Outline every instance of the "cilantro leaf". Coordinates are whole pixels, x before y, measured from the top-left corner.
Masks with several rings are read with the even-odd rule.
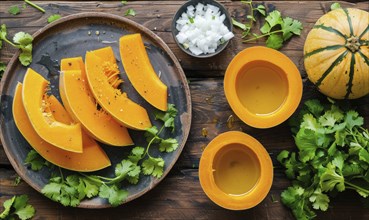
[[[79,178],[78,178],[74,176],[68,176],[65,181],[60,177],[54,177],[50,179],[48,184],[45,185],[41,191],[44,195],[54,201],[59,202],[63,205],[66,206],[70,206],[74,207],[78,206],[81,200],[82,199],[80,195],[82,192],[78,190],[79,189],[75,186],[79,186]]]
[[[50,23],[51,23],[61,18],[61,15],[57,14],[52,14],[54,15],[50,15],[47,20],[49,24]]]
[[[246,24],[244,24],[240,22],[239,22],[236,20],[232,18],[232,24],[237,27],[243,30],[246,30],[247,28]]]
[[[14,43],[22,45],[28,45],[32,43],[33,39],[33,38],[30,34],[23,32],[19,32],[15,34],[13,38]]]
[[[19,218],[23,220],[32,218],[33,217],[35,213],[35,209],[31,205],[27,204],[28,202],[28,196],[26,195],[20,195],[22,196],[17,196],[14,201],[13,206],[15,208],[15,212],[14,212]]]
[[[356,126],[362,126],[364,123],[363,117],[360,117],[358,113],[358,112],[351,110],[347,112],[345,117],[345,121],[347,125],[348,129],[352,130],[351,129]]]
[[[125,13],[124,15],[127,16],[131,15],[129,16],[135,16],[136,14],[136,13],[134,9],[128,9]]]
[[[306,162],[313,159],[315,155],[315,153],[318,147],[316,141],[315,135],[313,130],[308,129],[300,129],[295,138],[295,142],[299,150],[299,157],[302,162]]]
[[[304,107],[305,105],[307,109],[310,113],[314,115],[314,117],[319,118],[319,117],[324,110],[324,106],[320,103],[320,101],[316,99],[311,99],[313,100],[309,100],[304,103]]]
[[[16,196],[14,196],[10,199],[6,200],[3,204],[4,209],[2,213],[0,213],[0,219],[5,219],[9,216],[11,209],[12,206],[15,200]]]
[[[271,12],[270,12],[266,18],[265,17],[266,23],[267,21],[271,28],[272,28],[277,25],[283,23],[283,18],[282,20],[281,13],[279,11],[275,10]]]
[[[294,187],[289,187],[281,193],[281,199],[284,204],[291,208],[293,213],[297,220],[298,219],[311,219],[315,217],[316,215],[310,208],[309,206],[305,206],[304,203],[305,205],[308,201],[304,195],[307,193],[302,187],[296,186],[292,186]]]
[[[102,198],[106,198],[113,207],[115,207],[121,204],[125,201],[128,196],[128,192],[125,190],[123,190],[119,189],[117,185],[109,186],[108,186],[104,184],[100,186],[99,192],[99,196]]]
[[[144,134],[145,137],[147,142],[150,143],[152,141],[154,143],[158,143],[160,142],[160,138],[157,135],[159,132],[158,128],[156,126],[152,126],[151,128],[146,129],[146,132]]]
[[[159,178],[162,176],[165,162],[162,158],[156,158],[150,157],[142,162],[142,170],[144,175],[151,175],[155,177]]]
[[[82,192],[88,197],[86,198],[91,198],[98,195],[99,191],[99,187],[98,185],[87,178],[81,178],[82,181],[80,182],[84,185],[79,189],[84,191]],[[82,199],[81,197],[80,199]]]
[[[270,32],[271,31],[271,27],[268,22],[265,22],[263,26],[260,28],[260,32],[263,34],[266,34]]]
[[[27,155],[26,159],[25,160],[25,165],[30,165],[32,170],[34,171],[38,171],[42,169],[46,164],[46,160],[39,155],[36,151],[32,149]]]
[[[264,16],[266,15],[265,6],[263,5],[259,5],[254,9],[256,10],[261,14]]]
[[[274,34],[270,34],[266,42],[266,46],[270,48],[277,49],[281,48],[283,45],[283,39],[280,35]]]
[[[341,191],[345,190],[344,179],[344,177],[338,173],[336,171],[336,166],[331,163],[328,163],[327,166],[322,168],[322,173],[320,179],[320,186],[321,184],[322,191],[330,191],[334,189],[336,187],[337,190],[341,192]]]
[[[322,193],[320,188],[316,189],[318,190],[313,191],[315,192],[309,197],[310,202],[312,202],[313,208],[318,210],[319,209],[323,211],[325,211],[329,208],[328,207],[330,201],[329,198],[326,194]]]
[[[294,35],[292,34],[299,35],[301,34],[302,26],[301,22],[297,20],[295,20],[289,17],[285,17],[284,19],[283,17],[283,22],[281,23],[281,27],[283,34],[283,40],[285,41],[289,39]]]
[[[167,112],[159,111],[158,110],[154,112],[155,116],[155,119],[158,119],[164,122],[164,126],[168,128],[172,128],[172,132],[173,132],[175,128],[174,119],[176,116],[178,112],[178,110],[176,109],[174,104],[168,104]]]
[[[143,154],[144,156],[145,149],[142,147],[137,146],[135,147],[131,150],[130,156],[129,154],[128,158],[132,163],[137,164],[140,159],[141,161]]]
[[[127,4],[127,1],[125,0],[121,0],[121,4],[123,5]]]
[[[17,215],[19,219],[25,220],[33,217],[35,213],[35,209],[32,205],[28,204],[28,200],[29,200],[27,195],[22,195],[18,196],[14,196],[10,199],[5,201],[3,205],[4,206],[4,210],[0,215],[0,219],[14,219],[14,216]]]
[[[132,184],[137,184],[139,180],[139,176],[141,172],[141,166],[135,165],[133,167],[128,173],[126,177],[127,181]]]
[[[159,146],[159,150],[162,152],[171,152],[177,149],[178,145],[178,143],[176,139],[172,138],[167,138],[169,139],[165,139],[160,142]]]
[[[1,24],[0,37],[0,49],[2,46],[2,41],[4,41],[8,43],[14,47],[19,48],[21,51],[21,55],[20,53],[19,59],[22,64],[22,65],[27,66],[32,62],[32,44],[33,38],[30,34],[23,32],[19,32],[14,35],[13,39],[14,43],[7,39],[7,33],[6,26],[4,23],[2,26]]]
[[[10,6],[8,10],[9,13],[13,15],[16,15],[20,13],[20,8],[16,5],[12,5],[14,6]]]

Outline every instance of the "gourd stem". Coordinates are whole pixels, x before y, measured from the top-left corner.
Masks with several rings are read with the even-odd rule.
[[[353,53],[357,52],[360,48],[361,45],[359,41],[359,38],[355,36],[352,36],[346,40],[346,42],[345,47],[347,48]]]

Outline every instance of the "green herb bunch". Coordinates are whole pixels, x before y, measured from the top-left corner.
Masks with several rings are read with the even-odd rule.
[[[21,50],[21,52],[19,56],[19,61],[20,61],[22,65],[27,66],[32,62],[32,44],[33,38],[30,34],[23,32],[19,32],[15,34],[13,38],[13,42],[7,39],[7,29],[5,24],[2,24],[0,30],[0,49],[2,48],[3,42],[3,41],[6,42],[12,46]],[[0,70],[4,71],[5,69],[5,64],[1,64]],[[4,69],[1,68],[3,67]]]
[[[0,219],[10,219],[8,220],[15,219],[17,217],[22,220],[30,219],[34,216],[35,212],[35,210],[33,206],[29,204],[28,203],[28,199],[29,200],[27,195],[22,195],[18,196],[14,196],[10,199],[6,200],[3,205],[4,209],[2,213],[0,213]]]
[[[297,152],[282,151],[277,158],[280,163],[286,168],[285,172],[287,177],[292,180],[292,185],[282,192],[281,197],[284,204],[290,208],[297,219],[313,219],[316,215],[313,210],[318,210],[327,211],[330,200],[330,193],[335,193],[350,189],[355,191],[361,196],[365,198],[369,196],[369,131],[363,127],[364,122],[363,117],[359,116],[358,112],[351,110],[344,111],[332,101],[327,105],[323,105],[317,100],[308,100],[305,104],[299,115],[294,118],[291,122],[292,130],[298,150]]]
[[[115,166],[115,177],[107,177],[82,173],[73,174],[65,177],[59,167],[59,174],[53,174],[49,181],[42,190],[42,193],[53,201],[59,202],[65,206],[78,206],[83,199],[88,198],[92,198],[97,196],[108,199],[108,202],[113,206],[117,206],[123,203],[128,198],[128,191],[122,189],[122,183],[127,182],[130,184],[136,184],[139,182],[140,174],[147,175],[151,175],[159,179],[163,174],[165,162],[160,156],[156,157],[150,155],[150,148],[156,144],[160,152],[171,152],[177,149],[178,145],[177,139],[172,138],[164,139],[159,136],[167,127],[172,133],[175,128],[174,120],[177,114],[177,110],[173,104],[169,104],[167,112],[155,111],[155,119],[163,122],[162,128],[158,129],[155,125],[145,131],[144,136],[148,144],[146,147],[135,146],[130,152],[128,156]],[[44,165],[48,165],[41,156],[37,156],[36,152],[32,150],[27,157],[26,164],[30,165],[33,170],[40,170]]]
[[[266,46],[275,49],[280,49],[283,45],[283,43],[290,39],[294,35],[300,35],[303,28],[301,22],[297,20],[293,19],[289,17],[282,17],[281,12],[277,10],[272,11],[268,14],[266,13],[265,6],[259,5],[256,7],[253,6],[252,0],[247,1],[240,1],[246,4],[250,7],[250,14],[246,16],[249,22],[244,24],[233,19],[232,21],[233,25],[243,30],[242,36],[244,43],[257,40],[263,38],[267,38],[266,42]],[[265,17],[265,21],[263,25],[260,29],[260,34],[251,32],[253,25],[256,21],[254,14],[255,11]]]

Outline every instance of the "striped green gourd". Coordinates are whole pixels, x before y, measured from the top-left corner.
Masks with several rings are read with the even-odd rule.
[[[339,99],[355,99],[369,94],[369,13],[359,9],[347,8],[349,9],[336,9],[322,16],[315,24],[306,39],[304,47],[304,64],[309,80],[315,84],[322,93],[332,98]]]

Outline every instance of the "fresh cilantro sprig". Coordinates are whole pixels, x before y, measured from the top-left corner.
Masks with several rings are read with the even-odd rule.
[[[34,150],[33,149],[29,151],[26,157],[24,164],[30,166],[31,170],[35,171],[39,171],[40,170],[45,166],[51,166],[51,164],[47,161],[40,155]]]
[[[245,43],[267,37],[266,46],[274,49],[278,49],[282,47],[284,42],[290,39],[294,35],[300,35],[303,27],[301,23],[297,20],[287,17],[282,18],[280,11],[275,10],[271,12],[266,16],[265,6],[259,4],[255,9],[251,0],[247,1],[240,1],[246,4],[250,7],[250,14],[246,16],[249,22],[244,24],[233,19],[232,20],[233,25],[243,30],[242,34],[243,42]],[[256,11],[265,17],[265,23],[260,29],[261,34],[253,33],[251,31],[256,20],[254,14],[255,10]]]
[[[29,204],[28,203],[28,199],[29,200],[27,195],[22,195],[18,196],[14,196],[10,199],[5,201],[3,205],[4,209],[2,213],[0,213],[0,219],[14,219],[17,215],[19,219],[23,220],[30,219],[34,216],[35,212],[35,210],[33,206]]]
[[[281,13],[275,10],[268,14],[268,15],[265,19],[265,23],[260,29],[261,35],[255,34],[253,38],[246,39],[242,42],[248,42],[256,40],[262,38],[267,37],[266,46],[274,49],[278,49],[282,47],[284,42],[290,39],[294,35],[300,35],[303,27],[300,21],[287,17],[282,18]]]
[[[28,66],[32,61],[32,44],[33,38],[30,34],[23,32],[19,32],[15,34],[13,38],[13,42],[7,39],[7,29],[5,24],[2,24],[0,28],[0,48],[1,50],[3,41],[6,42],[16,48],[20,48],[21,52],[19,56],[19,60],[23,66]]]
[[[250,35],[250,32],[253,26],[256,21],[254,14],[256,12],[257,12],[264,16],[266,15],[265,6],[263,5],[259,5],[254,8],[252,1],[253,0],[249,0],[247,1],[241,1],[241,3],[246,4],[249,6],[250,10],[250,14],[246,16],[246,17],[248,21],[247,23],[242,23],[234,19],[232,19],[232,24],[237,27],[243,30],[242,37],[243,38],[244,38]]]
[[[334,103],[323,105],[317,100],[310,100],[304,103],[304,108],[290,122],[298,151],[296,152],[282,151],[277,158],[286,169],[285,173],[288,178],[292,180],[292,185],[282,192],[281,197],[283,203],[290,208],[297,219],[313,219],[316,215],[314,210],[319,210],[326,211],[330,202],[329,195],[330,192],[341,192],[347,189],[350,189],[355,191],[364,198],[369,198],[369,131],[363,127],[364,122],[363,118],[354,110],[343,111],[339,106]]]
[[[106,198],[112,206],[117,206],[123,203],[128,198],[128,191],[122,189],[122,182],[125,181],[131,184],[137,184],[141,173],[145,175],[151,175],[159,179],[163,174],[165,162],[161,157],[155,157],[150,154],[150,148],[156,144],[160,152],[171,152],[178,148],[178,143],[176,139],[172,138],[164,139],[159,136],[164,129],[168,128],[174,131],[174,119],[177,114],[177,110],[174,105],[169,104],[167,112],[155,111],[155,119],[162,121],[163,125],[159,130],[154,126],[146,130],[144,135],[148,143],[146,148],[137,146],[132,149],[128,156],[115,166],[115,177],[107,177],[82,173],[71,175],[64,177],[59,167],[59,174],[50,178],[49,183],[42,188],[42,193],[53,201],[59,202],[65,206],[78,206],[83,199],[90,198],[98,196],[102,198]],[[43,163],[37,159],[32,159],[35,167],[39,168]],[[39,157],[32,155],[31,159]]]

